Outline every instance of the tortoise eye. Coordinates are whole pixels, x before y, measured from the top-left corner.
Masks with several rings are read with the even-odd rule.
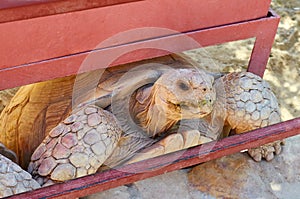
[[[207,88],[203,88],[203,91],[206,92],[207,90]]]
[[[179,82],[178,85],[180,89],[185,91],[189,90],[189,86],[185,83],[183,82]]]

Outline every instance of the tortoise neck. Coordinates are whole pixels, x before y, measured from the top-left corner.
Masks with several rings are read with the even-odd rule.
[[[134,96],[132,105],[132,109],[133,116],[137,124],[142,127],[147,134],[151,137],[157,136],[170,129],[174,125],[179,121],[171,118],[167,108],[167,104],[163,101],[157,96],[157,90],[154,85],[138,89]]]

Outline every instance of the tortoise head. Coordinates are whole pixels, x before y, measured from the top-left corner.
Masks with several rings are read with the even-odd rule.
[[[175,120],[201,118],[207,115],[212,111],[214,103],[216,99],[216,94],[215,90],[213,86],[214,78],[210,75],[201,70],[195,69],[178,69],[176,70],[171,70],[163,74],[155,83],[153,89],[155,100],[155,104],[158,105],[158,104],[163,108],[165,113],[171,118]]]

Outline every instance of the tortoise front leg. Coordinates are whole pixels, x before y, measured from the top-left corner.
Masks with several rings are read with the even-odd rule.
[[[220,96],[220,98],[225,97],[224,102],[223,111],[226,113],[225,122],[229,124],[234,131],[238,134],[256,129],[281,122],[280,111],[277,100],[267,83],[259,77],[249,72],[242,72],[240,73],[230,73],[219,79],[217,86],[219,90],[218,92],[222,93],[221,89],[225,89],[224,96]],[[280,148],[284,141],[277,141],[259,147],[248,150],[249,155],[256,161],[261,161],[263,158],[269,161],[273,159],[275,155],[280,153],[282,149]]]
[[[90,105],[81,109],[77,112],[71,115],[51,131],[32,155],[28,170],[39,183],[44,186],[50,185],[56,182],[60,182],[94,173],[112,153],[118,142],[122,132],[118,125],[114,116],[109,112],[94,106]]]
[[[33,180],[30,174],[25,171],[19,166],[15,163],[13,162],[9,159],[0,154],[0,198],[9,196],[11,195],[20,193],[33,190],[41,187],[40,186],[34,179]]]

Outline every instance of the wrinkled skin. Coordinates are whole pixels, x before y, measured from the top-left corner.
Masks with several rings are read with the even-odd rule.
[[[144,88],[139,90],[132,101],[132,114],[139,125],[152,137],[158,134],[160,134],[168,130],[181,119],[189,119],[202,118],[207,115],[212,111],[216,96],[215,90],[213,86],[213,77],[199,70],[193,69],[181,69],[177,70],[170,70],[160,77],[151,88]]]

